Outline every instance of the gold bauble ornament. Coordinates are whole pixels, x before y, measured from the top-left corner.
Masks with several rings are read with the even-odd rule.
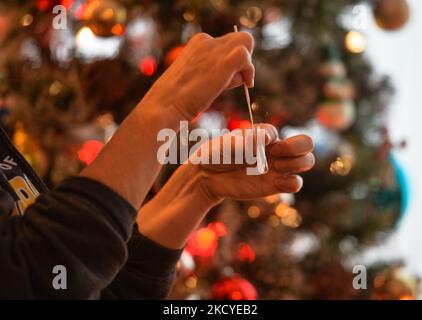
[[[374,10],[374,14],[375,20],[378,26],[382,29],[389,31],[393,31],[399,29],[405,25],[409,19],[410,15],[410,9],[407,0],[378,0],[375,5]]]
[[[373,288],[371,296],[371,300],[413,300],[417,299],[419,292],[420,279],[407,273],[402,266],[393,265],[376,276],[373,282]]]
[[[83,18],[87,27],[89,27],[96,36],[103,37],[120,36],[124,34],[126,28],[127,18],[127,12],[126,8],[116,1],[110,0],[92,0],[87,5],[84,12]]]

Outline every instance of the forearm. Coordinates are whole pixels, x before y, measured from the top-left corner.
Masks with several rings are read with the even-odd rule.
[[[157,152],[159,145],[157,138],[157,133],[164,128],[168,128],[177,129],[182,118],[171,108],[167,101],[159,101],[153,97],[147,96],[124,121],[119,129],[94,162],[81,173],[81,175],[99,181],[118,193],[130,203],[134,208],[139,208],[158,173],[162,165],[157,160]]]
[[[138,212],[137,222],[141,233],[162,246],[173,249],[179,249],[183,247],[192,231],[196,228],[211,208],[219,202],[209,198],[201,186],[201,176],[197,167],[192,165],[183,165],[172,177],[158,194]]]

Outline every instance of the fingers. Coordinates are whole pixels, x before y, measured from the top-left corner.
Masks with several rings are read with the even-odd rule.
[[[248,32],[234,32],[218,38],[214,38],[207,34],[203,33],[199,33],[193,36],[189,42],[189,45],[196,47],[197,46],[202,45],[206,42],[210,44],[215,43],[220,52],[216,52],[216,58],[223,57],[223,72],[227,72],[226,76],[231,81],[225,88],[231,88],[238,87],[244,83],[249,87],[254,87],[255,68],[252,62],[251,56],[254,46],[254,39]],[[211,51],[212,46],[208,47]]]
[[[275,179],[274,183],[278,191],[282,193],[295,193],[299,192],[303,185],[303,181],[302,177],[296,175],[293,175],[289,176],[281,177],[277,179]]]
[[[277,172],[284,173],[300,173],[311,170],[315,163],[315,156],[311,153],[304,156],[293,158],[287,158],[275,160],[274,167]]]
[[[235,80],[238,84],[239,78],[235,76],[239,73],[242,77],[243,81],[247,86],[252,87],[254,86],[255,69],[252,63],[250,53],[245,46],[238,46],[230,51],[223,61],[223,71],[227,72],[231,74],[231,81],[228,87],[233,87]]]
[[[270,154],[275,157],[296,157],[305,155],[313,151],[314,145],[313,140],[309,136],[303,135],[299,135],[276,143],[272,146],[270,150]]]
[[[265,130],[266,138],[265,144],[268,145],[269,145],[275,142],[279,139],[278,132],[278,131],[274,126],[270,124],[265,123],[263,124],[256,124],[255,127],[260,129]]]
[[[248,62],[241,72],[242,76],[243,83],[245,83],[249,88],[253,88],[255,84],[254,77],[255,79],[255,68],[251,60],[250,62]]]

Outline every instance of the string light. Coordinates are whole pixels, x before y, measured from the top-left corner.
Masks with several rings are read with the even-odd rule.
[[[263,15],[262,9],[256,6],[252,6],[247,9],[244,15],[239,18],[239,21],[244,27],[251,28],[255,27],[258,22],[262,19]]]
[[[21,20],[21,24],[23,27],[27,27],[31,25],[33,23],[34,19],[32,15],[31,14],[27,14],[23,16]]]
[[[350,172],[352,168],[352,160],[347,157],[338,157],[330,166],[330,172],[333,174],[341,176],[347,176]]]
[[[276,195],[273,195],[265,197],[265,201],[268,203],[277,203],[280,199],[279,194],[274,194]]]
[[[178,57],[182,52],[185,46],[181,45],[170,50],[167,54],[165,60],[165,64],[168,66],[170,66]]]
[[[102,149],[104,145],[101,141],[95,140],[90,140],[86,142],[85,142],[81,148],[78,152],[78,157],[81,162],[86,164],[87,165],[91,164],[95,159],[98,155]]]
[[[251,263],[255,260],[256,256],[255,252],[252,247],[245,243],[241,243],[239,246],[238,252],[238,256],[239,260],[243,262],[247,262]]]
[[[292,228],[296,228],[300,226],[302,222],[302,218],[299,214],[297,210],[293,208],[290,208],[284,211],[284,215],[281,218],[282,223],[286,226]]]
[[[50,85],[49,90],[49,92],[51,96],[57,96],[63,89],[63,85],[60,81],[56,80]]]
[[[261,212],[260,208],[256,206],[252,206],[248,208],[248,216],[253,219],[255,219],[259,217],[261,213]]]
[[[280,222],[280,220],[276,215],[272,215],[268,218],[268,222],[270,226],[274,227],[274,228],[279,226]]]
[[[292,228],[296,228],[300,226],[302,219],[297,210],[289,206],[289,205],[285,203],[281,203],[276,207],[275,212],[276,216],[280,217],[283,224],[284,225]]]
[[[195,12],[191,11],[187,11],[183,14],[183,18],[188,22],[191,22],[195,20],[196,17]]]
[[[91,41],[95,38],[95,36],[91,29],[87,27],[82,27],[78,32],[76,36],[76,40],[77,44],[81,46],[85,43],[87,43]]]
[[[141,59],[139,66],[140,70],[141,73],[147,76],[151,76],[156,72],[157,68],[157,62],[155,58],[153,57],[148,57]]]
[[[192,289],[196,288],[198,280],[199,279],[195,276],[191,276],[187,278],[185,282],[186,287],[190,288],[188,289]]]
[[[345,43],[346,47],[350,52],[355,53],[363,53],[366,48],[366,40],[363,34],[357,31],[352,30],[348,32],[345,39]]]
[[[289,206],[288,205],[284,203],[279,203],[281,204],[278,204],[275,210],[276,215],[281,218],[285,213],[285,211],[289,209]]]

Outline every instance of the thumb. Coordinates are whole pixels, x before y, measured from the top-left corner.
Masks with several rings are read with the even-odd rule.
[[[266,139],[265,144],[268,145],[272,144],[277,141],[278,141],[279,138],[278,131],[273,125],[265,123],[261,124],[256,124],[255,127],[257,129],[263,130],[265,131]]]

